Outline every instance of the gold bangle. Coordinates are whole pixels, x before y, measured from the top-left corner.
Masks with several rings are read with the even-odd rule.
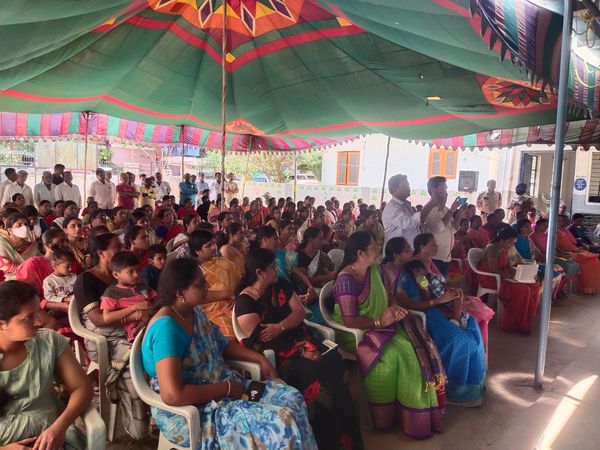
[[[374,319],[374,322],[375,328],[381,328],[381,323],[379,319]]]

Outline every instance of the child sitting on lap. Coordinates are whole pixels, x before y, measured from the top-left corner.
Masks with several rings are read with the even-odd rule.
[[[413,278],[420,289],[423,300],[428,300],[437,298],[445,294],[447,290],[456,294],[456,297],[451,301],[442,305],[438,306],[449,320],[456,321],[457,325],[466,330],[469,315],[463,308],[464,294],[461,289],[447,286],[447,280],[443,275],[433,274],[428,272],[423,262],[415,259],[405,265],[405,269]]]
[[[76,275],[72,273],[72,266],[75,261],[75,256],[69,251],[58,248],[53,251],[50,262],[54,272],[43,280],[43,285],[44,299],[53,304],[52,310],[67,311],[69,303],[73,297],[73,291],[76,279]]]
[[[102,310],[104,320],[108,323],[122,323],[127,334],[127,340],[133,341],[140,324],[147,321],[149,312],[153,307],[151,303],[157,296],[157,292],[148,289],[145,283],[138,281],[139,277],[137,268],[138,262],[137,258],[130,252],[119,252],[114,256],[109,265],[114,277],[117,281],[116,285],[109,286],[102,296],[100,309]]]

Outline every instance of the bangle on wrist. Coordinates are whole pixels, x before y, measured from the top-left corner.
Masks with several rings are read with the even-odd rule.
[[[231,384],[229,380],[227,380],[229,379],[225,380],[225,382],[227,385],[227,395],[226,393],[225,397],[230,397],[231,389]]]
[[[278,324],[282,332],[285,332],[285,328],[283,324],[282,323],[281,321],[279,324]]]
[[[381,328],[381,321],[378,319],[374,319],[374,322],[375,328]]]

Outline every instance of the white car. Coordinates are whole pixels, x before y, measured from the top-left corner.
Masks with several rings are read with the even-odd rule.
[[[320,184],[320,182],[312,172],[297,171],[297,179],[296,184]],[[286,183],[292,183],[293,185],[294,179],[294,175],[292,174],[287,177]]]

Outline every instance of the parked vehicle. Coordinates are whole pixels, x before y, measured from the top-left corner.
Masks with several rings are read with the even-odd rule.
[[[297,171],[297,179],[296,184],[319,184],[320,182],[316,176],[310,171]],[[286,183],[294,183],[294,175],[292,174],[286,178]]]
[[[272,183],[273,181],[270,176],[269,176],[264,173],[256,173],[252,175],[251,181],[255,182],[264,183]]]

